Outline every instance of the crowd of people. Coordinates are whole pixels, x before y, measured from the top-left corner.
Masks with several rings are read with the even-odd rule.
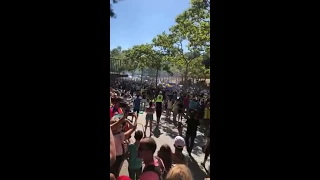
[[[175,180],[179,179],[186,180],[192,180],[193,177],[188,165],[196,136],[199,126],[210,127],[210,96],[197,88],[168,88],[165,86],[159,86],[155,87],[151,84],[139,82],[133,82],[129,80],[119,80],[111,82],[110,99],[110,179],[125,180],[125,179],[138,180],[151,180],[155,179],[168,180]],[[164,112],[167,120],[171,119],[176,126],[179,133],[174,139],[174,148],[172,151],[169,144],[162,145],[156,153],[157,146],[156,142],[153,138],[152,120],[156,119],[156,128],[159,128],[160,120],[161,116]],[[203,148],[205,155],[203,162],[203,167],[210,154],[210,128],[206,128],[207,141]],[[143,131],[137,130],[138,118],[141,112],[146,112],[146,122]],[[121,168],[124,161],[128,161],[128,168],[129,176],[120,175]],[[183,124],[187,125],[185,136],[183,136]],[[130,142],[130,137],[134,135],[135,142]],[[182,153],[185,146],[188,154]],[[149,136],[147,136],[147,130],[149,126]],[[153,117],[156,113],[156,118]]]

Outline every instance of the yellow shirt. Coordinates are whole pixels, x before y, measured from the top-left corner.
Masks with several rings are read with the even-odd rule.
[[[163,100],[163,96],[162,95],[158,95],[156,101],[157,102],[162,102]]]
[[[205,108],[204,115],[204,119],[208,119],[209,121],[210,117],[210,108]]]

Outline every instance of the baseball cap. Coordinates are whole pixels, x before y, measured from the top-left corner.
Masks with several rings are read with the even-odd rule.
[[[180,136],[176,136],[174,140],[174,146],[178,148],[183,148],[185,146],[185,142],[184,138]]]

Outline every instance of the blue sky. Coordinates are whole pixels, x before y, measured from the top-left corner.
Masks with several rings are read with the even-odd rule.
[[[174,25],[176,16],[181,13],[189,7],[190,0],[121,0],[121,1],[113,5],[114,12],[115,12],[117,17],[110,20],[110,48],[112,49],[118,46],[121,46],[123,50],[129,48],[134,45],[138,45],[146,43],[151,43],[153,38],[160,34],[164,31],[168,31],[170,27]]]

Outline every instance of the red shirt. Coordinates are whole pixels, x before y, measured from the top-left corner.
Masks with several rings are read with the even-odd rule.
[[[144,172],[140,175],[139,180],[159,180],[159,177],[157,173],[150,171],[146,171],[148,172]],[[150,165],[159,166],[160,164],[161,163],[164,168],[165,168],[163,163],[161,159],[160,160],[161,162],[158,161],[158,159],[154,158],[154,160],[151,164],[150,162]]]
[[[115,114],[113,111],[113,107],[111,107],[110,110],[110,121],[111,119]],[[119,113],[117,114],[123,114],[123,112],[121,108],[118,108],[118,111],[115,111]]]
[[[185,107],[189,107],[189,99],[190,98],[186,97],[184,99],[184,105]]]

